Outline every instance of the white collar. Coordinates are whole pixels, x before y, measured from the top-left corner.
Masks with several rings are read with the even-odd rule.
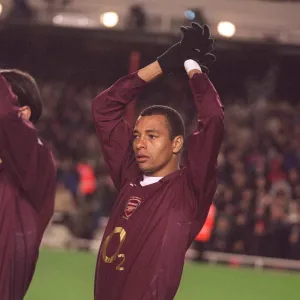
[[[149,176],[143,175],[143,180],[140,182],[141,186],[146,186],[157,182],[163,178],[164,177],[159,177]]]

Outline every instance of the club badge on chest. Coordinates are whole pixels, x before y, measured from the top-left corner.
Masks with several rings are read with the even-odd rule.
[[[138,197],[134,196],[133,196],[131,197],[130,197],[125,207],[123,218],[127,220],[130,218],[140,205],[142,201],[142,199]]]

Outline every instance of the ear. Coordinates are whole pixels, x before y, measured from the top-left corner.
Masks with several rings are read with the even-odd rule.
[[[26,120],[29,120],[31,116],[31,110],[29,106],[24,106],[20,108],[18,114],[19,117]]]
[[[174,154],[178,154],[181,150],[183,146],[184,141],[183,136],[176,136],[173,140],[172,144],[173,148],[173,152]]]

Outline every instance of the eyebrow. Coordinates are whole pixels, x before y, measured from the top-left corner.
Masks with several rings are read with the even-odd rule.
[[[149,133],[158,133],[160,132],[154,129],[149,129],[144,132]],[[140,133],[136,128],[133,132],[133,134],[140,134]]]

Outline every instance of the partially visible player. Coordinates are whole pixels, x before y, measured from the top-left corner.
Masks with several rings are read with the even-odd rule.
[[[174,298],[180,282],[184,263],[185,253],[200,230],[204,223],[216,189],[216,163],[224,133],[223,110],[217,93],[212,84],[197,62],[204,63],[211,55],[206,55],[211,48],[210,32],[206,25],[203,30],[197,23],[190,27],[184,28],[182,41],[172,47],[155,62],[133,74],[122,78],[96,98],[93,103],[93,114],[97,132],[110,174],[119,193],[108,223],[99,252],[96,270],[95,285],[95,300],[170,300]],[[174,109],[164,106],[153,106],[147,108],[140,114],[133,131],[123,119],[124,110],[131,101],[135,100],[147,84],[159,76],[183,69],[184,64],[190,79],[190,85],[194,98],[194,102],[199,118],[198,126],[188,140],[187,167],[180,168],[180,156],[184,141],[184,126],[181,116]]]
[[[16,70],[0,70],[0,205],[0,300],[19,300],[23,299],[33,276],[39,252],[39,248],[44,231],[53,213],[56,175],[54,161],[50,151],[39,138],[34,124],[38,122],[42,112],[42,102],[36,82],[29,74]]]

